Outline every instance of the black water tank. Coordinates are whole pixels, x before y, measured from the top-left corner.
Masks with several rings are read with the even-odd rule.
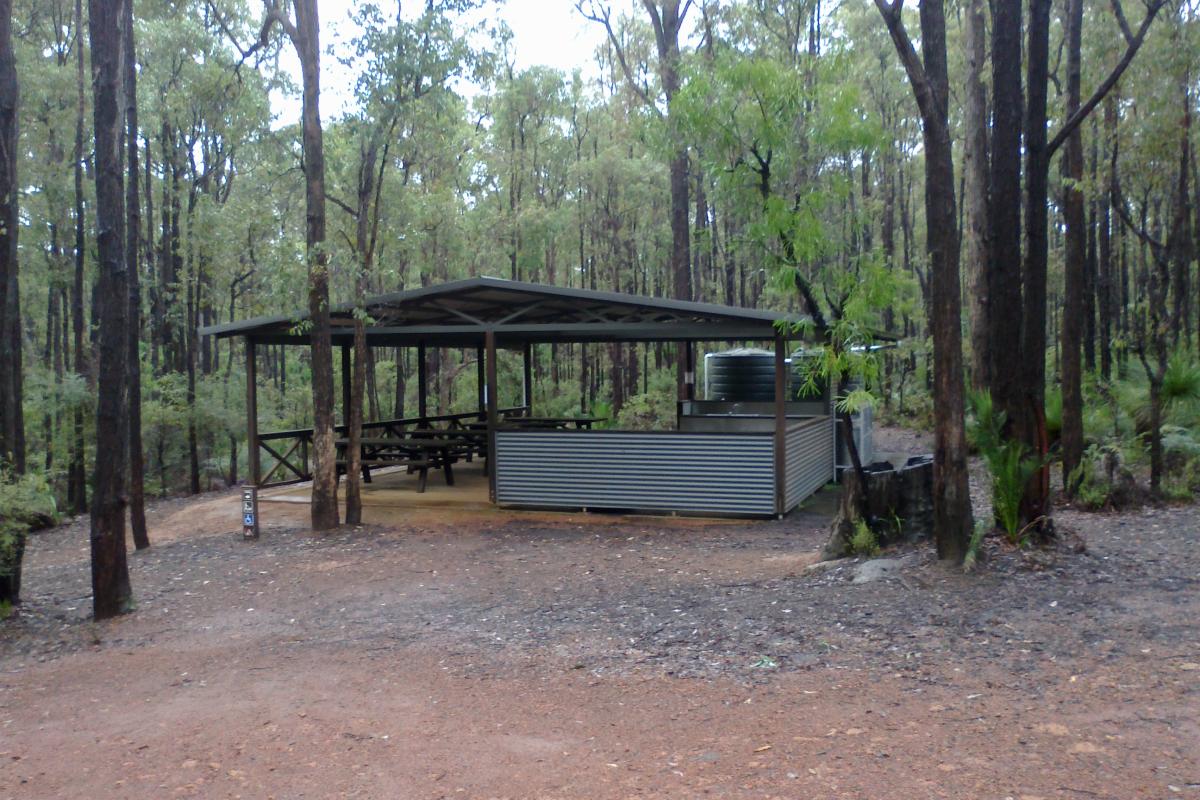
[[[773,352],[759,349],[736,349],[723,352],[705,354],[705,400],[736,402],[774,402],[775,356]],[[789,400],[804,399],[797,396],[805,381],[805,377],[798,368],[793,368],[794,359],[788,357],[785,361],[789,370]]]
[[[710,353],[705,355],[705,400],[735,402],[774,402],[775,353],[762,349],[742,348],[716,353]],[[806,379],[798,367],[793,369],[794,358],[789,358],[784,361],[789,367],[789,400],[803,399],[797,396]]]

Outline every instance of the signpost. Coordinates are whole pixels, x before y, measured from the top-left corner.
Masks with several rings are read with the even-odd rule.
[[[259,539],[258,509],[257,486],[243,486],[242,500],[243,540]]]

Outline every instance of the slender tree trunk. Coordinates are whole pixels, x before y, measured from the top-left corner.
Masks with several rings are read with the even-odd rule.
[[[294,0],[296,23],[292,38],[301,63],[303,89],[302,138],[306,185],[306,240],[309,268],[308,306],[312,326],[312,386],[314,419],[311,524],[316,531],[337,528],[339,517],[335,438],[333,368],[330,313],[329,254],[326,247],[325,182],[323,139],[319,107],[320,85],[320,63],[319,26],[316,0]]]
[[[1149,421],[1150,430],[1149,437],[1150,463],[1150,492],[1153,497],[1160,497],[1164,465],[1162,438],[1162,388],[1163,382],[1162,373],[1166,371],[1164,362],[1158,370],[1153,371],[1147,366],[1149,389],[1149,404],[1150,408]]]
[[[141,550],[149,547],[144,504],[144,457],[141,424],[141,366],[140,349],[141,321],[140,254],[139,250],[141,223],[140,213],[138,120],[136,90],[136,71],[132,0],[126,0],[123,28],[126,61],[123,74],[125,96],[126,144],[128,173],[126,179],[126,266],[129,290],[129,309],[127,367],[129,438],[129,507],[131,531],[136,549]]]
[[[359,312],[354,321],[353,361],[350,406],[348,410],[348,438],[346,476],[346,524],[362,524],[361,476],[361,447],[364,395],[366,383],[366,363],[368,359],[365,324],[360,315],[365,313],[365,302],[371,265],[372,249],[370,207],[375,194],[376,162],[378,158],[378,144],[374,135],[370,135],[369,140],[362,149],[358,175],[355,255],[357,260],[355,280],[355,304]]]
[[[1044,456],[1047,449],[1045,422],[1045,370],[1047,335],[1048,188],[1047,109],[1049,65],[1049,36],[1051,0],[1030,0],[1030,17],[1027,32],[1027,99],[1024,134],[1025,158],[1025,249],[1022,276],[1024,291],[1022,319],[1020,386],[1021,400],[1013,417],[1015,432],[1033,454]],[[1050,512],[1048,467],[1043,467],[1029,483],[1022,501],[1022,523],[1026,524],[1047,518]]]
[[[1112,208],[1115,171],[1116,119],[1116,97],[1111,95],[1104,102],[1103,120],[1105,164],[1105,181],[1100,188],[1100,204],[1098,242],[1098,273],[1097,288],[1099,311],[1099,349],[1101,378],[1106,382],[1112,379],[1112,344],[1116,311],[1114,301],[1114,271],[1112,245]]]
[[[74,161],[74,209],[75,223],[74,272],[71,296],[73,340],[74,370],[79,377],[87,375],[87,354],[84,349],[84,299],[85,231],[83,176],[85,98],[82,0],[76,0],[75,13],[75,28],[78,38],[76,43],[77,91]],[[68,480],[68,497],[74,514],[83,514],[88,508],[87,485],[85,472],[84,411],[77,403],[73,416],[73,433]]]
[[[964,414],[965,406],[961,336],[961,291],[959,279],[959,239],[957,230],[953,156],[948,109],[949,89],[944,11],[941,0],[922,0],[920,7],[921,44],[924,61],[919,60],[903,26],[899,4],[876,0],[904,66],[921,113],[925,154],[925,182],[927,241],[930,263],[930,290],[929,321],[933,338],[935,426],[934,489],[935,536],[939,558],[959,562],[964,558],[973,526],[969,492]]]
[[[180,333],[185,356],[187,417],[186,436],[189,470],[189,488],[191,495],[199,494],[202,490],[198,435],[196,420],[197,355],[196,336],[196,282],[194,275],[196,260],[194,255],[189,255],[186,294],[186,323]],[[192,214],[189,206],[188,229],[192,229]]]
[[[989,201],[988,295],[990,307],[1006,311],[990,315],[988,341],[990,392],[997,409],[1004,412],[1011,427],[1022,401],[1019,381],[1021,357],[1020,347],[1022,319],[1021,240],[1021,133],[1023,113],[1021,29],[1022,25],[1021,3],[993,0],[991,39],[993,115],[989,173],[990,196]]]
[[[1083,331],[1084,297],[1086,278],[1086,223],[1082,182],[1084,167],[1083,145],[1081,128],[1077,127],[1066,142],[1063,159],[1065,241],[1065,271],[1061,334],[1062,423],[1061,452],[1064,489],[1069,496],[1074,493],[1076,483],[1071,476],[1081,461],[1083,449],[1083,413],[1081,348]],[[1079,109],[1081,101],[1081,36],[1083,16],[1082,0],[1068,0],[1065,24],[1067,43],[1067,93],[1065,117],[1069,119]]]
[[[12,42],[12,0],[0,0],[0,469],[14,471],[19,474],[25,471],[25,450],[23,409],[21,325],[18,275],[19,183],[17,171],[18,161],[18,78]],[[19,604],[25,539],[24,529],[11,532],[11,540],[0,542],[0,604],[13,605]]]
[[[966,129],[964,159],[964,204],[967,218],[966,235],[966,250],[971,341],[971,376],[973,388],[984,390],[990,383],[988,341],[989,324],[988,283],[987,193],[988,167],[987,140],[987,93],[983,81],[986,58],[983,0],[969,0],[966,10],[966,49],[968,64],[966,91],[965,123]]]
[[[1190,72],[1185,66],[1179,85],[1182,110],[1180,125],[1180,153],[1174,204],[1173,240],[1171,244],[1173,309],[1172,316],[1173,344],[1188,346],[1191,336],[1191,289],[1190,266],[1195,257],[1193,234],[1191,230],[1192,214],[1192,196],[1189,178],[1192,118],[1192,101]]]
[[[404,419],[406,408],[406,361],[406,348],[396,348],[394,360],[396,377],[393,404],[393,419]]]
[[[1088,201],[1086,225],[1087,229],[1084,280],[1084,367],[1086,371],[1095,373],[1096,365],[1096,330],[1098,261],[1097,240],[1098,204],[1096,195],[1100,185],[1098,181],[1098,159],[1099,155],[1097,126],[1094,118],[1091,126],[1090,149],[1090,179],[1093,190]]]
[[[18,246],[20,185],[17,174],[19,141],[18,134],[18,79],[15,56],[12,46],[12,0],[0,0],[0,466],[9,466],[19,473],[25,472],[25,446],[22,365],[22,333],[18,273]]]
[[[91,525],[93,604],[95,619],[108,618],[131,610],[132,597],[126,561],[125,526],[125,457],[128,441],[128,395],[126,391],[129,299],[124,248],[124,206],[122,132],[125,108],[123,94],[125,59],[122,31],[126,0],[89,0],[89,25],[94,96],[94,106],[97,243],[99,262],[98,302],[99,354],[96,448],[103,456],[96,459]]]
[[[45,450],[43,467],[46,472],[50,472],[54,465],[55,414],[61,403],[61,382],[58,372],[54,367],[58,352],[58,305],[57,301],[58,293],[55,286],[59,252],[57,237],[57,226],[51,222],[49,226],[51,239],[50,250],[50,260],[54,267],[47,291],[46,340],[43,356],[43,366],[48,371],[52,371],[55,376],[54,386],[52,392],[52,402],[47,403],[43,416],[42,424]]]

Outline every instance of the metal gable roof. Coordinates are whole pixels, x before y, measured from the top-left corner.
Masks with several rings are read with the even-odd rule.
[[[477,343],[484,332],[493,331],[500,341],[732,340],[774,338],[776,322],[797,322],[799,317],[778,312],[625,294],[617,292],[561,287],[486,277],[478,277],[367,298],[365,308],[372,321],[367,327],[368,341],[374,345],[404,345],[422,341],[449,346]],[[220,337],[245,336],[266,343],[305,343],[310,337],[295,328],[309,317],[306,311],[290,315],[266,316],[201,328],[198,333]],[[352,336],[354,304],[342,304],[331,310],[334,339]]]

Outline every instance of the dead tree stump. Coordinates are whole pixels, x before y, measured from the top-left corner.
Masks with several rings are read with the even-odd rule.
[[[859,521],[864,521],[874,534],[877,545],[884,546],[900,542],[910,542],[931,537],[933,532],[933,458],[927,455],[910,458],[899,470],[889,462],[876,462],[864,468],[866,483],[864,487],[855,470],[846,470],[842,477],[843,492],[838,514],[832,525],[831,535],[822,554],[826,559],[839,558],[853,553],[852,541]]]

